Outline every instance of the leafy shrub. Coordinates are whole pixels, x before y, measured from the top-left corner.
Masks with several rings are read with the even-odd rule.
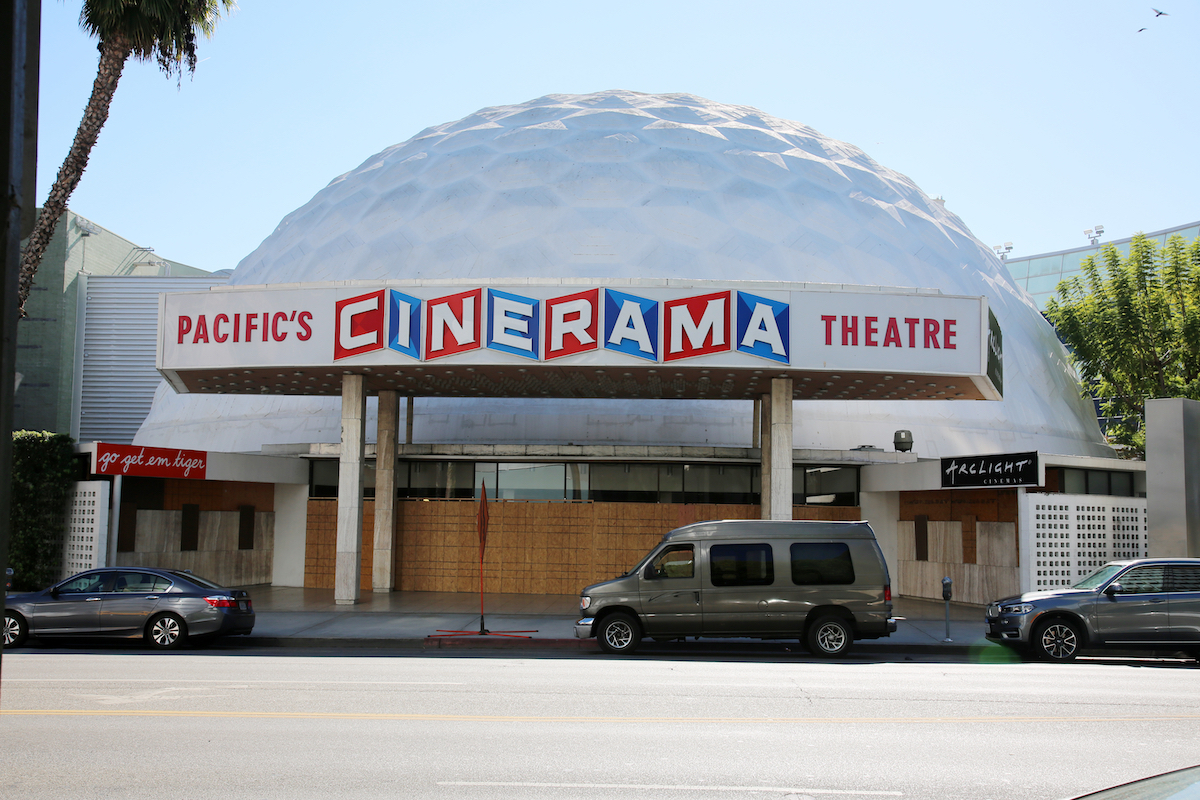
[[[74,462],[74,441],[69,435],[30,431],[15,431],[13,435],[11,490],[9,564],[14,570],[13,591],[25,591],[43,588],[58,579],[62,566],[62,543],[72,485],[75,479]]]

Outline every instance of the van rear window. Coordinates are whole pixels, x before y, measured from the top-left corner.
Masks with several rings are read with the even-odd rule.
[[[743,544],[713,545],[710,549],[710,578],[714,586],[770,585],[774,582],[773,553],[770,544]]]
[[[851,584],[855,581],[854,569],[847,543],[842,542],[803,542],[790,545],[792,582],[797,585],[828,585]]]

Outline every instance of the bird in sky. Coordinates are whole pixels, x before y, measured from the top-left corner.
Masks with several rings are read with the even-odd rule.
[[[1152,11],[1154,11],[1156,17],[1164,16],[1169,15],[1167,12],[1161,11],[1157,9],[1152,7]]]
[[[1144,31],[1148,29],[1144,27],[1143,28],[1139,28],[1137,32],[1139,32],[1139,33]]]

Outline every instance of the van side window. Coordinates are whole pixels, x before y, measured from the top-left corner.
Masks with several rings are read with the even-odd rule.
[[[803,542],[790,545],[792,580],[795,585],[828,585],[853,584],[855,580],[854,568],[847,543],[842,542]]]
[[[710,549],[710,578],[714,586],[772,585],[774,581],[773,551],[769,544],[737,544],[713,545]]]
[[[694,576],[694,550],[692,544],[670,546],[661,552],[648,566],[644,574],[647,579],[672,578],[690,578]]]

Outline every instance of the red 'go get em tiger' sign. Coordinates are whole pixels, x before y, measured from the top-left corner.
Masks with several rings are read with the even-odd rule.
[[[150,477],[206,479],[207,452],[189,450],[97,443],[95,474],[108,475],[129,475]]]

